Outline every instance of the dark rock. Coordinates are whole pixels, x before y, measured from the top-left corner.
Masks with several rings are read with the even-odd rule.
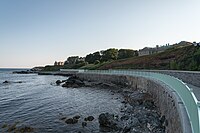
[[[131,93],[131,94],[126,96],[125,98],[128,102],[129,103],[131,104],[129,105],[136,106],[141,105],[146,102],[147,105],[147,102],[145,101],[153,101],[151,95],[149,93],[139,92],[138,91]],[[149,104],[151,104],[150,102]]]
[[[81,116],[77,115],[72,118],[74,119],[79,119],[80,117]]]
[[[12,73],[17,74],[30,74],[37,73],[37,71],[34,71],[29,70],[25,71],[15,71]]]
[[[163,124],[164,123],[166,119],[164,115],[160,118],[160,122]]]
[[[71,88],[79,88],[80,86],[76,84],[72,84],[68,82],[65,82],[62,86],[62,87]]]
[[[127,104],[127,101],[122,101],[121,103]]]
[[[94,119],[94,117],[93,116],[89,116],[83,120],[88,121],[93,121]]]
[[[168,126],[168,120],[165,120],[165,126]]]
[[[34,131],[34,128],[26,126],[22,127],[17,130],[21,133],[32,132]]]
[[[123,90],[118,90],[117,93],[121,93],[122,91]]]
[[[84,82],[80,80],[76,79],[75,81],[74,79],[74,83],[80,86],[84,85]]]
[[[61,82],[63,83],[67,81],[68,80],[62,80]]]
[[[83,128],[88,125],[87,124],[86,122],[82,122],[82,126]]]
[[[138,119],[134,117],[131,117],[131,119],[129,119],[128,124],[134,127],[141,126],[141,125]]]
[[[85,86],[84,82],[77,77],[75,76],[71,76],[71,77],[67,79],[67,80],[62,86],[62,87],[73,88],[77,88]]]
[[[85,87],[92,87],[92,83],[87,81],[84,81]]]
[[[60,85],[62,82],[63,81],[57,80],[56,83],[58,85]]]
[[[5,81],[2,83],[11,83],[9,81]]]
[[[14,83],[24,83],[21,81],[15,81],[17,82],[13,81],[15,82],[11,81],[13,82],[9,81],[4,81],[3,84]]]
[[[98,120],[99,120],[100,128],[102,127],[106,127],[107,128],[111,131],[117,131],[122,129],[122,128],[119,122],[115,119],[114,118],[114,114],[105,113],[101,113],[103,114],[100,114]]]
[[[155,130],[162,128],[162,124],[159,118],[159,114],[158,116],[157,112],[148,111],[144,110],[141,110],[136,113],[138,114],[135,114],[135,117],[138,118],[139,121],[142,126],[143,124],[144,129],[145,127],[149,129],[147,130],[153,131],[151,130],[157,129]]]
[[[128,120],[129,118],[129,116],[127,115],[123,116],[120,118],[123,122],[123,120]]]
[[[68,87],[70,87],[66,82],[61,86],[64,87],[70,88]]]
[[[118,120],[119,116],[117,114],[116,116],[115,114],[114,119]]]
[[[64,117],[60,118],[60,120],[65,120],[66,118],[67,117]]]
[[[130,126],[126,126],[123,130],[122,133],[126,133],[130,132],[131,128]]]
[[[151,100],[147,100],[143,102],[143,105],[148,109],[154,109],[155,107],[154,102]]]
[[[78,123],[78,120],[76,119],[70,118],[65,121],[67,124],[73,124]]]

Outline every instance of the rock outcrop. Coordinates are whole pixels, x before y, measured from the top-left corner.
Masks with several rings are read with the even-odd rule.
[[[103,113],[99,115],[99,118],[98,118],[101,130],[110,132],[111,131],[117,131],[122,130],[122,126],[118,120],[118,119],[115,118],[114,114],[107,113]]]
[[[7,84],[14,83],[24,83],[21,81],[7,81],[7,80],[3,82],[3,84]]]
[[[75,88],[84,87],[85,86],[84,82],[75,76],[71,76],[73,77],[69,77],[66,82],[63,82],[65,83],[61,86],[64,87],[71,88]]]

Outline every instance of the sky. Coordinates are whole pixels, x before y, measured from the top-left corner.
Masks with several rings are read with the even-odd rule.
[[[30,68],[36,66],[43,66],[48,64],[52,64],[56,61],[65,61],[67,57],[75,55],[84,56],[93,52],[110,48],[127,48],[137,50],[147,46],[150,47],[154,47],[157,45],[161,45],[177,43],[181,41],[200,42],[200,0],[0,0],[0,68]]]

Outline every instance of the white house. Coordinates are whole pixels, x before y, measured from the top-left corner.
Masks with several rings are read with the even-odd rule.
[[[155,51],[155,49],[147,47],[144,48],[139,50],[138,52],[139,56],[150,55],[154,53]]]

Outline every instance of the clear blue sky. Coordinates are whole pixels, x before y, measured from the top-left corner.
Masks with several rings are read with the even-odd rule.
[[[113,47],[116,48],[124,48],[139,49],[148,46],[163,45],[167,43],[175,43],[184,40],[193,42],[194,41],[200,41],[200,0],[0,0],[0,68],[11,67],[30,67],[48,64],[53,64],[55,60],[60,61],[66,60],[68,56],[73,55],[83,56],[91,52],[92,52]]]

